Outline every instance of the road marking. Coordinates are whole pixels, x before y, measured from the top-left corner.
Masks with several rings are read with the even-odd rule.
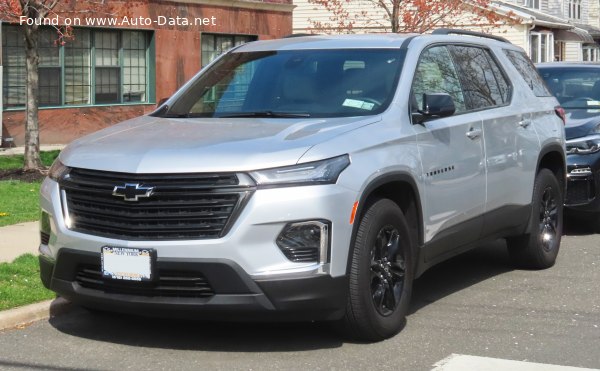
[[[436,363],[431,371],[465,371],[469,370],[486,371],[503,371],[507,370],[516,371],[600,371],[597,369],[582,368],[536,363],[484,357],[456,354],[453,354],[443,360]]]

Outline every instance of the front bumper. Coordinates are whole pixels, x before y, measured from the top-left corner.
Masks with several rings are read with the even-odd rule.
[[[346,276],[334,278],[328,275],[298,278],[278,279],[252,279],[234,262],[223,259],[157,259],[157,269],[159,277],[163,271],[173,276],[179,273],[189,279],[195,274],[203,279],[203,284],[211,288],[197,295],[185,288],[180,288],[178,293],[171,292],[163,297],[157,290],[159,281],[147,284],[135,283],[123,283],[111,286],[107,281],[97,280],[81,272],[100,265],[100,254],[61,248],[55,261],[40,255],[40,272],[42,281],[46,287],[56,292],[61,296],[77,304],[90,308],[151,316],[236,321],[256,320],[260,321],[293,320],[301,321],[320,320],[333,320],[341,318],[345,310],[347,286]]]
[[[41,228],[47,232],[40,247],[41,278],[47,287],[73,302],[84,306],[120,312],[230,320],[255,318],[261,320],[324,320],[340,318],[345,308],[347,287],[346,271],[352,226],[348,222],[357,193],[338,184],[328,185],[266,189],[256,191],[241,212],[227,235],[221,238],[200,240],[152,241],[119,240],[76,232],[68,229],[63,213],[59,185],[47,178],[42,185],[40,202],[47,224]],[[199,273],[212,291],[211,295],[195,296],[178,293],[157,293],[158,288],[145,286],[109,287],[115,281],[102,282],[100,272],[100,251],[103,246],[139,248],[151,248],[157,252],[157,266],[160,278],[161,271]],[[296,263],[289,260],[276,244],[276,238],[289,222],[323,219],[331,223],[328,261]],[[244,314],[240,316],[232,316],[232,312]],[[95,285],[86,284],[95,281]]]
[[[600,153],[585,155],[571,155],[567,156],[567,179],[568,179],[566,200],[565,201],[565,206],[573,211],[594,212],[600,211],[600,198],[598,194],[600,191]]]

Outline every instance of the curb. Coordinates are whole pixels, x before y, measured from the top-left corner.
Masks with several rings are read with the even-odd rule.
[[[0,311],[0,331],[17,327],[23,325],[29,324],[33,322],[50,318],[66,313],[71,309],[71,303],[65,299],[59,297],[59,298],[16,308],[3,311]]]

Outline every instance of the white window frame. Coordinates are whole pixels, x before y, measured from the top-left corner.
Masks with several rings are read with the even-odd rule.
[[[540,10],[542,7],[542,0],[524,0],[523,3],[524,6],[529,8],[536,9]]]
[[[582,0],[568,0],[567,7],[568,5],[568,18],[571,19],[581,19]]]
[[[531,31],[529,37],[529,55],[533,62],[535,63],[550,62],[554,60],[554,36],[552,32],[539,32]],[[534,60],[533,46],[531,41],[533,36],[538,37],[538,41],[537,48],[535,55],[536,58]],[[546,49],[544,55],[542,55],[542,39],[546,39]]]
[[[598,61],[600,58],[600,48],[596,46],[588,45],[582,47],[582,60],[585,61]],[[587,51],[587,55],[586,57],[586,53]]]

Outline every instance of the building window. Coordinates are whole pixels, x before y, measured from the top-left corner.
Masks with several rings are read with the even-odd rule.
[[[548,62],[553,60],[554,56],[554,41],[553,34],[548,32],[530,32],[530,56],[531,60],[535,63]]]
[[[554,61],[564,61],[566,58],[566,53],[565,42],[559,41],[555,41],[554,46]]]
[[[257,37],[252,35],[241,35],[219,34],[211,34],[203,33],[202,36],[201,56],[202,60],[202,67],[207,65],[219,55],[231,48],[248,42],[257,40]]]
[[[541,9],[541,6],[542,0],[523,0],[523,5],[527,7],[537,9]]]
[[[583,61],[596,61],[600,60],[600,56],[599,53],[600,49],[596,46],[583,46],[582,53],[583,57]]]
[[[57,35],[54,29],[40,29],[39,50],[40,57],[39,72],[39,106],[60,106],[106,104],[117,104],[139,102],[144,103],[148,102],[149,45],[152,33],[143,31],[88,29],[74,29],[74,40],[70,40],[63,46],[56,46]],[[19,27],[12,25],[2,25],[2,43],[4,59],[4,78],[3,82],[4,108],[21,107],[25,105],[26,88],[25,83],[25,53],[23,36]]]
[[[581,6],[582,0],[568,0],[568,17],[571,19],[581,19]]]

